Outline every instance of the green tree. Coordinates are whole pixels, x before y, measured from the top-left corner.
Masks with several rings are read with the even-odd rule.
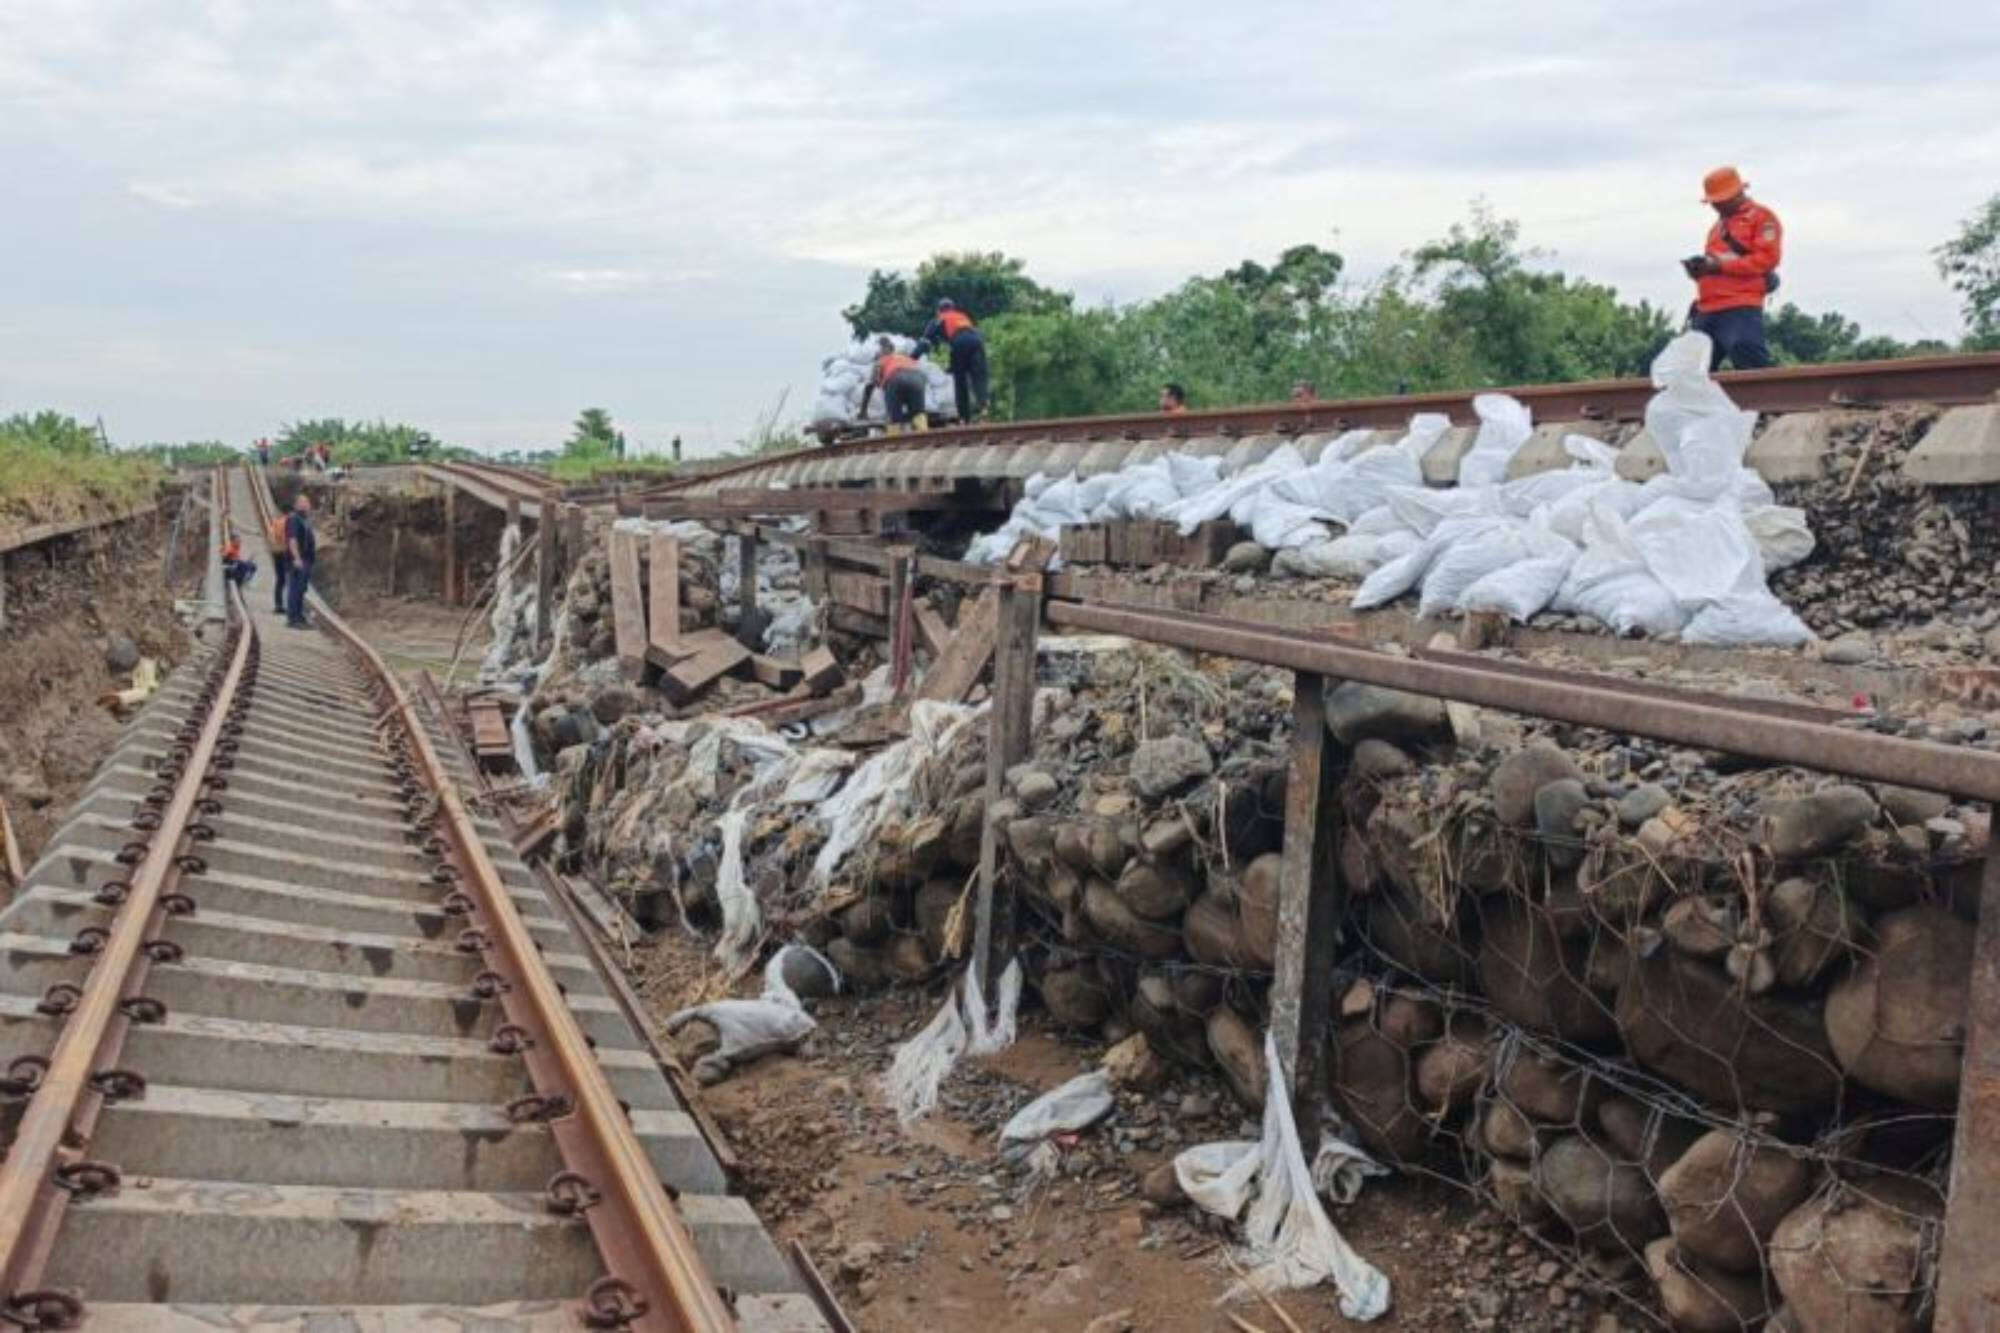
[[[1110,309],[1079,311],[1064,309],[1005,315],[986,326],[995,413],[1001,417],[1022,418],[1070,416],[1149,407],[1138,371],[1129,363],[1129,340],[1121,336],[1121,314]]]
[[[1961,297],[1963,315],[1968,329],[1967,348],[2000,348],[2000,194],[1995,194],[1970,218],[1963,223],[1958,234],[1933,251],[1941,275]]]
[[[323,441],[330,446],[335,464],[399,463],[440,452],[448,455],[454,451],[440,448],[427,431],[402,423],[351,421],[341,418],[324,418],[285,423],[273,441],[274,457],[280,458],[295,454]]]
[[[582,411],[573,426],[571,437],[566,443],[566,452],[579,455],[594,454],[608,456],[614,454],[618,432],[609,413],[604,408],[588,407]]]
[[[1044,313],[1071,308],[1072,296],[1042,286],[1025,274],[1025,261],[996,252],[937,253],[919,264],[913,279],[896,272],[871,271],[862,301],[841,311],[855,337],[884,332],[916,337],[933,317],[938,299],[948,297],[983,324],[1011,313]]]

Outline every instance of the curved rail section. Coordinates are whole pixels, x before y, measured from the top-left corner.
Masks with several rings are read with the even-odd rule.
[[[179,672],[128,727],[0,920],[1,1123],[14,1124],[0,1178],[0,1317],[22,1326],[213,1333],[213,1329],[546,1330],[585,1328],[818,1333],[828,1322],[741,1199],[565,919],[492,821],[467,807],[455,790],[468,765],[434,716],[418,712],[376,655],[321,605],[325,633],[282,630],[257,584],[231,592],[226,636],[203,663]],[[254,540],[270,502],[257,477],[235,473],[219,481],[214,513]]]

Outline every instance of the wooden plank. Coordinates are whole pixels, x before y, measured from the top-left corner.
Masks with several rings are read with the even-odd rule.
[[[467,712],[471,725],[473,743],[476,751],[483,755],[510,754],[512,749],[510,736],[499,702],[491,700],[468,702]]]
[[[842,686],[823,696],[802,695],[803,685],[781,698],[764,700],[728,711],[727,715],[734,717],[755,717],[772,728],[832,713],[856,705],[861,701],[863,690],[858,682]]]
[[[673,656],[680,656],[680,616],[679,575],[680,545],[678,539],[656,532],[650,536],[648,560],[649,591],[648,646]]]
[[[751,674],[759,682],[773,689],[789,690],[799,684],[804,674],[802,665],[798,662],[753,653],[749,660]]]
[[[1282,1067],[1289,1077],[1298,1130],[1309,1154],[1318,1146],[1320,1097],[1332,1002],[1331,985],[1345,896],[1337,873],[1335,815],[1338,808],[1338,766],[1328,752],[1323,676],[1297,671],[1294,680],[1294,735],[1286,790],[1271,1028]]]
[[[572,571],[582,562],[584,546],[585,518],[583,507],[574,504],[564,506],[562,525],[563,529],[564,570]]]
[[[752,655],[749,649],[732,640],[703,647],[697,654],[664,671],[661,677],[661,687],[675,704],[684,704],[692,701],[709,688],[715,680],[745,664]]]
[[[829,608],[828,623],[831,628],[845,632],[887,640],[890,636],[890,623],[887,616],[868,613],[846,605],[834,604]]]
[[[737,537],[738,556],[739,614],[746,618],[757,609],[757,542],[753,536],[745,534]]]
[[[10,887],[18,889],[24,881],[23,860],[15,832],[4,799],[0,797],[0,845],[4,845],[5,868],[9,877]]]
[[[456,506],[457,487],[446,481],[444,501],[444,581],[443,600],[446,606],[459,606],[457,567]]]
[[[81,519],[57,521],[0,533],[0,553],[50,540],[62,536],[108,526],[146,515],[158,515],[158,504],[143,504],[109,514]]]
[[[2000,1240],[2000,839],[1989,839],[1983,868],[1967,1015],[1968,1032],[1963,1057],[1938,1284],[1937,1333],[1972,1333],[1993,1329],[2000,1314],[2000,1266],[1992,1261]]]
[[[829,648],[819,647],[808,652],[801,661],[802,678],[800,685],[816,694],[823,694],[839,685],[844,678],[844,672]]]
[[[827,543],[823,537],[815,537],[808,543],[803,564],[803,579],[806,595],[817,603],[829,599],[828,579],[829,575]]]
[[[934,658],[941,654],[951,635],[951,630],[934,608],[925,601],[915,604],[914,611],[918,644]]]
[[[989,812],[1003,801],[1006,769],[1026,759],[1031,749],[1032,705],[1035,687],[1035,644],[1040,616],[1041,578],[1036,572],[998,586],[994,644],[995,678],[992,707],[989,711],[984,803]],[[1004,888],[998,865],[999,829],[989,818],[982,825],[979,873],[975,903],[973,956],[978,965],[982,986],[990,994],[1013,948],[1013,907],[1011,887]]]
[[[535,641],[538,653],[541,647],[548,643],[554,622],[554,606],[559,558],[558,543],[557,503],[551,499],[544,499],[538,507],[537,599],[535,621]]]
[[[835,569],[827,573],[831,601],[874,615],[887,617],[890,613],[892,594],[891,580],[854,571]]]
[[[646,660],[647,628],[641,595],[637,540],[636,535],[613,528],[609,550],[612,582],[615,646],[622,672],[628,681],[636,682],[641,678]]]
[[[999,607],[999,593],[995,586],[989,585],[974,599],[961,605],[958,623],[945,647],[937,656],[917,690],[916,698],[948,702],[962,702],[978,682],[993,654]]]

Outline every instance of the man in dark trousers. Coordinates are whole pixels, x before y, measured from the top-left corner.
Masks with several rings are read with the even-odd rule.
[[[1698,287],[1691,313],[1690,326],[1712,339],[1711,369],[1719,369],[1726,360],[1739,370],[1767,367],[1774,363],[1765,338],[1763,313],[1766,297],[1778,287],[1777,268],[1782,256],[1782,229],[1775,213],[1747,196],[1747,184],[1735,167],[1722,167],[1708,173],[1704,181],[1704,199],[1719,216],[1708,234],[1703,253],[1683,261],[1683,268]]]
[[[272,520],[266,532],[266,539],[270,549],[274,571],[274,612],[281,615],[286,612],[286,599],[290,582],[291,559],[287,535],[289,516],[282,514]]]
[[[926,328],[918,344],[917,355],[922,356],[928,347],[941,344],[948,347],[950,355],[949,369],[953,379],[956,412],[960,422],[970,422],[985,411],[989,397],[989,372],[983,337],[972,318],[957,308],[951,298],[942,298],[937,305],[937,315]]]
[[[927,428],[926,403],[927,381],[919,363],[911,357],[898,353],[892,340],[885,336],[878,340],[878,354],[860,403],[859,416],[865,420],[872,394],[879,388],[882,393],[889,424],[894,431],[913,422],[920,431]]]
[[[286,523],[286,539],[290,568],[286,613],[288,627],[301,629],[310,627],[304,615],[304,602],[316,554],[316,537],[310,519],[311,501],[302,489],[296,498],[293,510]]]

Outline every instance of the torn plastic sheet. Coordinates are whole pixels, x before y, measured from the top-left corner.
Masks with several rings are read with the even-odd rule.
[[[828,836],[815,858],[810,881],[813,888],[825,888],[844,858],[856,847],[868,841],[891,818],[911,808],[914,779],[925,763],[948,750],[969,723],[984,712],[985,704],[977,707],[919,699],[910,710],[910,736],[866,760],[837,792],[821,804],[818,815],[828,823]]]
[[[916,1036],[898,1046],[881,1085],[900,1122],[909,1123],[934,1110],[942,1083],[963,1054],[992,1054],[1011,1045],[1016,1035],[1018,1006],[1023,983],[1019,960],[1010,960],[998,981],[994,1012],[988,1017],[976,960],[950,992],[932,1021]]]
[[[1221,1299],[1227,1304],[1260,1290],[1267,1292],[1313,1286],[1331,1277],[1340,1292],[1340,1310],[1346,1318],[1366,1322],[1380,1317],[1389,1307],[1388,1279],[1348,1245],[1322,1208],[1300,1144],[1287,1097],[1270,1095],[1266,1100],[1260,1143],[1211,1143],[1188,1149],[1174,1159],[1176,1178],[1191,1200],[1213,1214],[1242,1221],[1250,1272]],[[1270,1088],[1282,1088],[1285,1082],[1273,1039],[1267,1031],[1264,1048]]]

